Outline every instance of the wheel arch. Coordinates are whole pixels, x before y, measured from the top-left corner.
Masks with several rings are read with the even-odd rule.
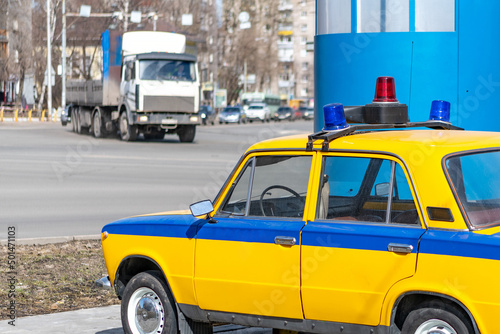
[[[404,321],[411,311],[420,308],[420,305],[429,304],[435,304],[436,308],[453,309],[470,322],[475,333],[479,334],[480,332],[474,317],[467,307],[461,302],[455,298],[448,295],[426,291],[410,291],[412,292],[407,292],[399,296],[393,306],[391,316],[391,324],[395,325],[401,330]]]
[[[147,256],[143,255],[130,255],[122,259],[115,273],[114,288],[117,295],[120,300],[122,299],[124,289],[132,277],[142,272],[150,271],[151,270],[158,271],[173,296],[173,292],[168,281],[167,277],[165,273],[159,264],[153,259]]]

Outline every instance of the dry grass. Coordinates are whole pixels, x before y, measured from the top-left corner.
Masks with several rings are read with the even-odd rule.
[[[104,263],[100,241],[94,240],[90,241],[74,241],[60,244],[40,245],[16,245],[16,280],[15,291],[16,317],[44,314],[118,304],[120,303],[113,291],[107,291],[95,287],[94,282],[107,274]],[[0,277],[4,278],[0,283],[0,320],[7,320],[7,307],[13,299],[9,298],[9,284],[7,280],[10,276],[7,264],[7,246],[2,246],[0,250]]]

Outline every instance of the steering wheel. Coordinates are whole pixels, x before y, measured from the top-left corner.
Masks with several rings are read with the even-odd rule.
[[[265,209],[264,211],[263,199],[267,192],[272,189],[281,189],[289,192],[295,196],[303,201],[299,193],[288,187],[281,185],[272,185],[266,188],[265,188],[260,196],[259,203],[263,216],[266,216]]]

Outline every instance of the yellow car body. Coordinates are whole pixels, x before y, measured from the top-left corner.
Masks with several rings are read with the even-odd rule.
[[[447,130],[399,130],[362,132],[333,139],[326,150],[318,140],[307,150],[308,135],[298,135],[264,141],[249,147],[213,202],[213,212],[206,216],[193,217],[188,210],[128,218],[103,226],[102,244],[109,279],[120,297],[133,275],[149,270],[160,271],[182,315],[199,322],[231,323],[317,333],[398,333],[410,312],[420,305],[452,310],[476,333],[500,333],[500,326],[497,317],[500,312],[500,226],[494,222],[485,227],[473,226],[451,176],[451,159],[471,154],[500,151],[500,133]],[[251,170],[247,202],[231,200],[240,189],[244,189],[247,170]],[[273,168],[274,164],[291,164],[285,169],[290,175],[256,173]],[[290,191],[279,187],[281,181],[300,185],[301,190],[290,196]],[[367,165],[365,174],[358,173],[357,162]],[[258,182],[268,183],[271,188],[257,191]],[[336,162],[353,167],[348,170],[338,170]],[[327,183],[331,195],[322,196]],[[410,219],[395,220],[405,212]],[[398,198],[406,184],[405,199]],[[350,212],[364,213],[357,216],[344,214]],[[381,174],[384,165],[390,173]],[[342,183],[343,176],[353,179]],[[334,191],[348,190],[337,196]],[[266,199],[277,195],[273,203]],[[365,200],[355,199],[365,193]]]

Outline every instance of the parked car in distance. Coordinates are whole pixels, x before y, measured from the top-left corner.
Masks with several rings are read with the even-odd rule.
[[[271,113],[269,107],[264,103],[254,103],[249,105],[248,109],[246,110],[246,114],[247,120],[251,122],[255,120],[255,121],[259,120],[263,122],[269,122],[271,118]]]
[[[292,121],[294,116],[294,112],[292,108],[287,106],[282,106],[281,108],[280,106],[274,116],[274,120],[276,121],[287,120]]]
[[[245,113],[243,111],[242,107],[238,105],[239,106],[229,106],[223,109],[223,110],[219,115],[219,124],[227,123],[246,123]]]
[[[205,125],[209,124],[214,125],[215,123],[216,114],[212,107],[208,105],[204,105],[200,107],[199,115],[201,119],[203,125]]]
[[[304,113],[302,115],[303,119],[310,120],[314,118],[314,108],[312,107],[308,107],[302,112]]]
[[[69,123],[71,123],[71,113],[73,106],[72,104],[68,104],[65,108],[61,113],[61,122],[62,126],[66,126]]]

